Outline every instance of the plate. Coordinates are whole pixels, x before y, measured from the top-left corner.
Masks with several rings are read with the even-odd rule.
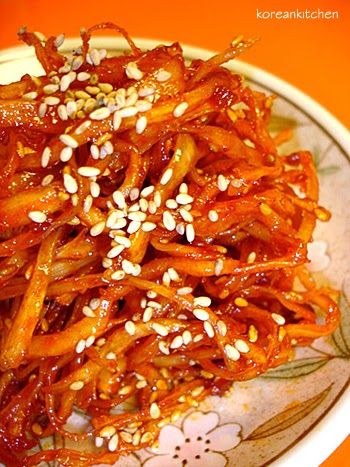
[[[121,467],[134,466],[157,467],[206,466],[217,467],[240,465],[251,467],[270,465],[289,467],[297,465],[317,466],[324,461],[349,433],[348,418],[350,411],[350,252],[349,248],[350,214],[348,207],[350,203],[350,136],[345,127],[315,101],[281,79],[251,65],[234,60],[228,67],[244,75],[253,88],[277,95],[271,126],[271,132],[293,127],[294,131],[293,139],[279,148],[283,154],[302,148],[312,150],[320,182],[320,203],[332,211],[331,221],[326,224],[318,224],[309,250],[310,266],[318,283],[334,286],[340,290],[340,304],[342,311],[342,324],[333,336],[315,341],[310,348],[296,348],[296,359],[254,380],[235,384],[226,398],[210,397],[197,408],[190,411],[176,423],[162,428],[158,450],[143,450],[122,459],[114,465]],[[0,51],[0,84],[18,79],[24,72],[41,75],[42,69],[33,56],[33,48],[19,47]],[[94,47],[105,48],[114,54],[126,50],[125,40],[118,38],[100,37],[91,41]],[[183,46],[186,58],[209,58],[214,52],[191,47]],[[56,437],[42,441],[42,449],[63,444],[68,447],[70,442]],[[84,427],[88,422],[81,413],[75,413],[69,421],[71,425]],[[60,50],[67,51],[79,45],[79,39],[67,39]],[[135,42],[143,48],[151,48],[157,45],[158,41],[140,39]]]

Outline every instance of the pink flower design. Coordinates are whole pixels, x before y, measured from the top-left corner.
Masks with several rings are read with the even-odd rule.
[[[327,249],[328,245],[325,241],[321,240],[316,240],[307,244],[307,249],[308,251],[307,256],[310,261],[308,268],[310,272],[319,272],[325,270],[329,266],[330,262],[330,257],[327,253]]]
[[[199,411],[194,411],[183,420],[182,429],[172,425],[167,425],[161,430],[159,440],[159,448],[151,451],[156,454],[145,461],[143,467],[181,467],[185,465],[189,467],[196,466],[200,467],[208,465],[212,467],[223,467],[227,465],[227,459],[222,453],[236,447],[241,441],[241,426],[235,423],[231,423],[220,425],[219,415],[215,412],[204,413]]]

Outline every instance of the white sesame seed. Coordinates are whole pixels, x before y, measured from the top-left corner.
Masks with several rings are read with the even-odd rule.
[[[43,168],[46,168],[48,165],[52,154],[51,149],[47,146],[46,146],[43,151],[41,158],[41,164]]]
[[[85,344],[87,349],[88,348],[91,347],[95,341],[95,336],[91,335],[86,339],[86,340]]]
[[[71,83],[71,82],[70,78],[68,74],[61,76],[60,85],[60,91],[63,92],[67,91]]]
[[[26,100],[35,100],[37,98],[38,94],[37,92],[33,91],[34,92],[30,92],[23,94],[22,98]]]
[[[54,106],[60,103],[60,99],[58,97],[50,96],[44,98],[44,103],[48,105],[49,106]]]
[[[116,360],[116,358],[117,358],[115,353],[113,352],[108,352],[106,355],[106,359],[109,360]]]
[[[100,187],[98,183],[93,181],[91,181],[90,184],[90,192],[92,197],[97,199],[100,193]]]
[[[76,381],[72,383],[71,383],[69,387],[70,389],[74,391],[78,391],[82,389],[84,386],[84,382],[82,381]]]
[[[154,94],[155,90],[154,88],[150,87],[143,87],[145,88],[140,88],[138,91],[139,96],[142,97],[146,97],[151,95]]]
[[[102,60],[107,57],[107,50],[105,49],[99,49],[98,51],[100,59],[101,60]]]
[[[118,446],[119,441],[119,437],[117,433],[111,437],[111,438],[108,443],[108,450],[111,452],[117,451],[116,450]]]
[[[95,445],[98,449],[99,448],[103,446],[103,444],[104,441],[102,437],[96,437],[95,440]]]
[[[176,232],[180,235],[184,235],[185,231],[185,225],[182,223],[178,224],[177,224],[176,228]]]
[[[102,107],[92,111],[89,115],[89,117],[93,120],[103,120],[108,118],[111,114],[110,110],[106,107]]]
[[[155,188],[153,185],[150,185],[150,186],[143,188],[143,189],[140,194],[141,196],[146,198],[147,197],[153,193]]]
[[[179,212],[181,216],[185,222],[193,222],[193,217],[190,212],[189,212],[185,209],[180,207]]]
[[[117,190],[118,191],[114,191],[112,196],[115,203],[120,209],[122,209],[126,208],[127,205],[126,204],[125,198],[122,192]]]
[[[121,270],[120,270],[113,272],[111,275],[111,279],[114,280],[123,280],[125,277],[125,272]]]
[[[176,226],[176,223],[174,218],[170,212],[168,211],[164,211],[162,218],[164,226],[168,231],[172,231],[175,230]]]
[[[196,335],[193,339],[193,342],[197,343],[198,342],[202,340],[204,336],[202,335],[204,334],[200,334]]]
[[[161,195],[159,191],[156,191],[154,194],[154,199],[153,197],[156,206],[159,207],[161,206]]]
[[[46,221],[47,220],[47,216],[44,212],[40,211],[31,211],[28,213],[28,217],[34,222],[38,223],[42,223]]]
[[[140,206],[138,202],[136,203],[135,203],[128,208],[129,213],[135,212],[140,210]]]
[[[224,261],[220,258],[215,261],[214,269],[214,273],[217,277],[218,276],[222,273],[224,266]]]
[[[79,135],[83,133],[90,127],[92,122],[90,120],[86,120],[80,125],[76,128],[75,133]]]
[[[164,273],[162,277],[162,281],[163,285],[168,286],[170,285],[171,280],[168,272],[164,272]]]
[[[81,82],[85,81],[89,79],[90,79],[91,76],[90,73],[84,72],[79,72],[77,75],[77,80]]]
[[[121,245],[122,245],[126,248],[130,248],[131,247],[131,243],[130,239],[124,236],[120,235],[115,235],[114,237],[114,241]]]
[[[224,348],[224,350],[226,354],[229,359],[235,361],[239,360],[240,356],[240,354],[238,350],[233,346],[229,344],[226,344]]]
[[[167,199],[165,203],[165,206],[169,209],[177,209],[178,207],[178,203],[173,199]]]
[[[151,418],[156,419],[160,417],[161,413],[159,408],[157,404],[158,403],[153,402],[150,407],[150,414]]]
[[[92,144],[90,148],[90,153],[93,159],[98,160],[100,156],[99,147],[97,145],[93,144]]]
[[[274,320],[276,324],[281,325],[281,326],[285,324],[285,318],[281,315],[276,313],[272,313],[271,316],[273,320]]]
[[[67,110],[66,109],[65,105],[61,104],[62,105],[59,105],[57,109],[57,113],[59,117],[62,121],[66,121],[68,118]]]
[[[92,50],[91,48],[87,56],[87,61],[90,62],[91,65],[99,66],[101,61],[100,58],[98,50],[93,48]]]
[[[134,221],[131,221],[127,229],[127,231],[130,235],[137,232],[140,228],[141,226],[141,222],[136,220],[132,220]]]
[[[72,62],[72,70],[78,70],[82,65],[84,61],[83,57],[80,55],[79,55],[75,57],[74,58]]]
[[[192,335],[190,331],[186,330],[185,330],[182,335],[182,337],[184,345],[188,345],[192,340]]]
[[[153,315],[154,309],[151,307],[146,307],[146,308],[143,314],[143,318],[142,318],[145,323],[151,320]]]
[[[100,169],[96,167],[88,166],[81,166],[83,167],[79,167],[77,171],[79,174],[80,175],[86,177],[95,177],[99,175],[100,173]]]
[[[63,148],[60,153],[60,159],[62,162],[66,162],[70,160],[73,154],[73,151],[71,147],[66,146],[66,147]]]
[[[247,263],[249,264],[254,263],[254,262],[256,259],[256,254],[253,250],[252,252],[250,252],[247,258]]]
[[[142,134],[146,128],[147,126],[147,118],[146,116],[142,116],[138,118],[136,122],[136,133],[138,134]]]
[[[208,217],[211,222],[217,222],[219,218],[218,213],[214,210],[210,210],[208,213]]]
[[[171,73],[166,70],[162,69],[159,69],[156,74],[156,80],[159,82],[164,82],[170,79],[172,75],[171,74]]]
[[[90,317],[94,317],[96,316],[93,310],[88,306],[84,306],[82,310],[82,312],[85,316]]]
[[[227,333],[227,327],[224,321],[219,320],[217,323],[218,330],[220,335],[224,337]]]
[[[177,272],[174,268],[169,268],[167,271],[171,280],[177,282],[175,281],[179,281],[180,278],[178,273]]]
[[[220,191],[226,191],[230,182],[228,181],[224,175],[220,174],[219,175],[217,181],[217,185]]]
[[[120,218],[110,227],[113,229],[122,229],[126,226],[127,222],[125,218]]]
[[[138,199],[140,194],[140,190],[136,187],[134,187],[130,190],[129,197],[131,201],[134,201]]]
[[[128,78],[131,79],[138,80],[142,79],[143,75],[143,72],[140,70],[135,62],[129,62],[126,67],[125,71]]]
[[[54,43],[55,47],[58,48],[63,44],[65,37],[63,33],[61,34],[60,34],[55,38]]]
[[[155,224],[151,222],[144,222],[141,227],[142,231],[146,232],[150,232],[157,228],[156,224]]]
[[[162,185],[166,185],[171,179],[173,175],[173,169],[171,168],[167,168],[169,169],[166,169],[162,176],[160,180],[160,184]]]
[[[193,197],[185,193],[181,193],[176,196],[176,202],[181,205],[185,205],[189,204],[193,202]]]
[[[42,179],[41,184],[43,186],[47,186],[53,181],[54,177],[52,174],[49,174],[47,175]]]
[[[137,212],[130,212],[128,215],[128,219],[132,221],[137,221],[141,222],[145,220],[146,219],[146,215],[145,213],[140,211],[135,211]]]
[[[116,428],[111,425],[110,425],[103,427],[100,432],[100,436],[104,438],[109,438],[113,436],[116,432]]]
[[[47,104],[43,103],[42,102],[39,106],[38,114],[40,118],[43,118],[45,116],[47,109]]]
[[[205,296],[194,297],[194,305],[196,306],[205,307],[209,307],[211,304],[211,300],[209,297]]]
[[[93,225],[90,229],[90,235],[92,236],[96,236],[100,235],[103,231],[105,227],[105,222],[103,221],[101,221]]]
[[[213,338],[215,335],[214,329],[210,322],[209,321],[205,321],[204,324],[204,329],[208,336],[208,337]]]
[[[120,110],[119,109],[119,113],[121,117],[121,118],[125,118],[134,116],[138,113],[138,109],[134,106],[129,106],[131,107],[125,107]]]
[[[168,335],[168,331],[167,329],[164,325],[157,323],[152,323],[152,327],[157,334],[164,337]]]
[[[161,352],[166,355],[169,355],[170,353],[168,345],[164,341],[160,341],[158,344],[158,347]]]
[[[80,339],[77,344],[75,348],[76,353],[82,353],[85,349],[85,341],[84,339]]]
[[[52,94],[58,91],[59,87],[57,84],[48,84],[43,87],[43,92],[46,94]]]
[[[63,176],[64,186],[67,192],[71,194],[73,194],[77,192],[78,190],[78,185],[76,179],[74,178],[69,174],[64,173]]]
[[[145,100],[138,100],[135,104],[135,105],[139,112],[145,112],[151,109],[153,104]]]
[[[134,335],[136,331],[136,327],[134,323],[131,321],[127,321],[124,326],[126,331],[128,334],[133,336]]]
[[[126,99],[125,103],[125,107],[127,107],[134,106],[138,100],[138,95],[136,91],[136,89],[134,92],[130,93],[130,94]]]
[[[209,316],[209,314],[206,310],[199,308],[195,308],[193,311],[194,316],[198,319],[202,321],[204,321],[208,320]]]
[[[187,109],[188,107],[188,103],[186,102],[182,102],[176,106],[173,112],[173,116],[176,118],[177,118],[183,115]]]
[[[133,274],[134,270],[134,265],[128,260],[124,259],[122,262],[122,268],[126,274]]]
[[[63,134],[59,136],[59,140],[65,145],[70,147],[74,149],[78,147],[78,143],[71,135],[67,134]]]
[[[74,119],[76,115],[77,109],[77,105],[76,101],[69,101],[66,105],[67,114],[69,117]]]
[[[154,201],[152,201],[152,200],[148,202],[148,210],[150,214],[155,214],[157,210],[157,206]]]
[[[186,237],[188,242],[190,243],[194,241],[195,237],[195,233],[194,229],[193,224],[187,224],[186,227]]]
[[[110,249],[107,253],[107,257],[112,259],[120,255],[120,253],[126,248],[122,245],[117,245]]]
[[[121,387],[118,392],[119,395],[126,395],[130,393],[132,389],[133,388],[129,385],[127,385],[122,387]]]
[[[234,345],[237,350],[241,353],[248,353],[250,350],[249,346],[247,344],[244,340],[239,339],[235,341]]]
[[[183,344],[183,340],[182,336],[176,336],[172,341],[170,345],[171,350],[172,349],[176,349],[182,346]]]
[[[192,293],[193,289],[190,287],[184,287],[177,289],[177,294],[180,295],[186,295]]]

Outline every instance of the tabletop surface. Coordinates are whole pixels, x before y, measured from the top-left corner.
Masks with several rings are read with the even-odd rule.
[[[243,34],[247,37],[260,37],[259,41],[242,59],[258,66],[284,79],[311,96],[338,118],[346,126],[350,128],[349,91],[350,62],[349,57],[350,23],[350,2],[346,0],[255,0],[246,0],[240,4],[237,0],[178,0],[171,2],[164,0],[135,0],[131,2],[123,2],[116,0],[106,0],[99,2],[72,0],[61,0],[57,2],[46,0],[0,0],[1,33],[0,38],[0,49],[18,45],[17,32],[20,26],[27,25],[29,30],[40,31],[46,35],[64,33],[69,37],[79,35],[80,26],[88,26],[105,21],[112,21],[126,28],[133,37],[150,38],[183,43],[214,50],[223,50],[236,35]],[[262,12],[308,10],[338,12],[330,19],[291,19],[261,18]],[[350,437],[324,463],[322,467],[344,466],[344,460],[350,456]]]

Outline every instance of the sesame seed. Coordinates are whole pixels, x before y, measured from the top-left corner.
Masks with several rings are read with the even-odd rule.
[[[131,79],[138,80],[142,79],[143,75],[143,72],[140,70],[135,62],[129,62],[126,67],[125,71],[128,78]]]
[[[138,112],[138,111],[137,107],[133,106],[129,106],[131,107],[125,107],[120,110],[119,109],[119,113],[122,118],[125,118],[135,116]]]
[[[182,102],[176,106],[173,112],[173,116],[176,118],[177,118],[183,115],[187,109],[188,107],[188,103],[186,102]]]
[[[109,228],[111,228],[115,223],[119,219],[124,217],[124,215],[123,211],[117,210],[116,211],[112,211],[108,216],[107,218],[106,225]]]
[[[75,133],[79,135],[85,132],[90,126],[92,122],[90,120],[86,120],[80,125],[76,128]]]
[[[79,72],[77,75],[77,80],[81,82],[85,81],[89,79],[90,79],[91,76],[90,73],[84,72]]]
[[[256,254],[253,250],[252,252],[250,252],[247,258],[247,263],[249,264],[254,263],[254,262],[256,259]]]
[[[102,437],[96,437],[95,440],[95,446],[98,448],[102,447],[104,441]]]
[[[172,349],[176,349],[182,346],[183,344],[183,340],[182,336],[176,336],[172,341],[170,345],[171,350]]]
[[[180,235],[184,235],[185,231],[185,225],[182,223],[178,224],[177,224],[176,228],[176,232]]]
[[[194,297],[194,305],[196,306],[205,307],[209,307],[211,304],[211,300],[209,297],[205,296]]]
[[[28,217],[34,222],[38,223],[42,223],[46,221],[47,219],[47,217],[45,213],[41,211],[31,211],[28,213]]]
[[[113,272],[111,275],[111,279],[114,280],[123,280],[125,277],[125,272],[121,270],[120,270]]]
[[[142,320],[146,323],[147,322],[151,320],[153,315],[154,309],[151,307],[146,307],[145,311],[144,311]]]
[[[226,344],[224,348],[225,353],[229,359],[235,361],[239,360],[240,356],[240,354],[238,350],[233,346],[229,344]]]
[[[93,225],[90,229],[90,235],[92,236],[96,236],[100,235],[103,231],[105,227],[105,221],[101,221]]]
[[[165,228],[169,231],[171,231],[175,230],[176,226],[176,223],[174,218],[170,212],[168,211],[164,211],[162,219],[163,219],[163,223]]]
[[[159,408],[157,404],[158,403],[153,402],[150,407],[150,414],[151,418],[156,419],[160,417],[161,413]]]
[[[269,205],[268,205],[265,203],[261,203],[259,207],[260,210],[262,214],[267,216],[272,214],[273,211],[272,210]]]
[[[90,317],[92,318],[96,316],[93,310],[88,306],[84,306],[82,310],[82,312],[85,316]]]
[[[179,281],[180,278],[178,273],[177,272],[174,268],[169,268],[168,271],[167,271],[171,280],[177,282],[175,281]]]
[[[65,105],[61,104],[62,105],[59,105],[57,109],[57,113],[59,117],[62,121],[66,121],[68,118],[67,110],[66,109]]]
[[[80,339],[77,344],[75,348],[76,353],[80,354],[81,353],[85,350],[85,341],[84,339]]]
[[[134,335],[136,331],[136,327],[134,323],[131,321],[127,321],[124,326],[126,331],[128,334],[133,336]]]
[[[95,177],[99,175],[101,170],[96,167],[88,166],[81,166],[83,167],[79,167],[77,171],[78,171],[79,175],[86,177]]]
[[[141,194],[141,196],[145,198],[152,194],[154,192],[154,188],[156,188],[152,185],[149,186],[144,188],[143,189],[140,194]]]
[[[214,273],[217,277],[218,276],[222,273],[224,266],[224,261],[220,258],[215,261],[214,269]]]
[[[166,207],[169,209],[177,209],[178,207],[178,203],[173,199],[167,199],[165,203]]]
[[[76,381],[71,384],[70,384],[69,388],[72,390],[77,391],[81,390],[84,386],[84,382],[82,381]]]
[[[186,330],[185,330],[182,335],[182,337],[184,345],[188,345],[192,340],[192,335],[190,331]]]
[[[140,190],[136,187],[135,187],[130,190],[129,197],[131,201],[134,201],[138,199],[140,194]]]
[[[220,191],[226,191],[226,188],[227,190],[229,184],[229,180],[227,180],[225,176],[221,174],[219,174],[217,181],[217,185]]]
[[[193,338],[193,342],[196,343],[202,340],[204,336],[202,335],[204,334],[199,334],[197,335]]]
[[[180,295],[184,295],[192,293],[193,289],[190,287],[184,287],[177,289],[177,294]]]
[[[130,235],[137,232],[140,228],[141,226],[141,222],[136,220],[132,220],[134,221],[131,221],[127,229],[127,231]]]
[[[41,158],[41,164],[43,168],[46,168],[48,165],[52,154],[51,149],[47,146],[46,146],[43,151]]]
[[[168,272],[165,272],[162,277],[162,281],[163,285],[168,286],[170,285],[171,280]]]
[[[130,239],[124,236],[120,235],[115,235],[114,237],[114,241],[118,243],[126,248],[130,248],[131,247],[131,243]]]
[[[75,193],[78,191],[78,187],[76,179],[74,178],[69,174],[64,173],[63,176],[64,186],[67,192],[71,194]]]
[[[99,196],[100,192],[100,187],[98,183],[94,181],[91,181],[90,184],[90,191],[91,195],[93,198],[97,198]]]
[[[139,203],[137,203],[139,202],[135,203],[128,208],[129,213],[130,213],[134,212],[139,211],[140,207]]]
[[[157,334],[164,337],[168,335],[168,331],[167,329],[164,325],[157,323],[152,323],[152,327]]]
[[[35,100],[37,98],[38,94],[37,92],[33,91],[34,92],[30,92],[23,94],[22,98],[26,100]]]
[[[113,352],[108,352],[106,355],[106,359],[109,360],[116,360],[116,358],[117,358],[115,353]]]
[[[109,438],[113,436],[116,432],[116,428],[110,425],[108,425],[101,429],[100,434],[101,437],[105,438]]]
[[[100,154],[98,145],[92,144],[90,148],[90,153],[93,159],[97,160],[98,159],[99,159]]]
[[[61,34],[60,34],[55,38],[54,43],[55,47],[58,48],[63,44],[65,37],[63,33]]]
[[[128,260],[124,259],[122,262],[122,268],[126,274],[133,274],[134,270],[134,265]]]
[[[145,112],[151,109],[152,107],[152,103],[148,102],[144,100],[138,100],[135,104],[135,105],[139,112]]]
[[[137,212],[130,212],[128,215],[128,219],[133,221],[137,221],[141,222],[145,220],[146,218],[146,214],[140,211],[135,211]]]
[[[66,147],[63,148],[60,153],[60,159],[62,162],[66,162],[70,160],[73,154],[73,151],[71,147],[66,146]]]
[[[71,83],[71,80],[69,75],[68,74],[61,76],[60,85],[60,91],[63,92],[67,91]]]
[[[122,229],[126,226],[127,222],[126,219],[122,218],[120,219],[119,219],[110,227],[113,229]]]
[[[87,349],[88,348],[92,346],[95,341],[95,336],[91,335],[86,339],[85,345]]]
[[[154,201],[152,201],[152,200],[148,202],[148,210],[150,214],[155,214],[157,210],[157,206]]]
[[[210,210],[208,213],[208,217],[211,222],[217,222],[219,218],[218,213],[214,210]]]
[[[63,134],[59,136],[59,140],[65,145],[74,149],[78,147],[78,143],[71,135],[67,134]]]
[[[150,87],[143,87],[145,88],[140,88],[138,91],[138,95],[141,97],[146,97],[151,95],[154,94],[155,90],[154,88]]]
[[[132,389],[133,388],[129,385],[126,385],[119,389],[118,394],[121,395],[126,395],[130,393]]]
[[[227,333],[227,327],[224,321],[220,320],[217,323],[218,330],[220,335],[224,337]]]
[[[241,307],[245,307],[249,305],[248,304],[247,300],[245,300],[245,299],[241,297],[236,297],[238,298],[235,298],[234,302],[237,306]]]
[[[148,204],[149,204],[147,200],[143,198],[142,197],[139,201],[140,209],[142,212],[146,212],[148,209]]]
[[[120,255],[120,254],[125,248],[125,246],[121,245],[117,245],[110,249],[107,253],[107,257],[111,259],[112,259]]]
[[[241,353],[248,353],[250,350],[249,346],[247,344],[244,340],[240,339],[239,339],[235,341],[234,345],[237,350]]]
[[[200,386],[196,388],[191,391],[191,396],[196,397],[197,397],[203,392],[204,388],[204,386]]]
[[[100,58],[98,50],[93,48],[92,50],[91,48],[87,56],[87,61],[90,62],[91,65],[99,66],[101,61]]]
[[[43,186],[47,186],[53,181],[54,177],[52,174],[49,174],[45,176],[42,180],[41,185]]]
[[[43,87],[43,92],[46,94],[52,94],[59,90],[59,86],[56,84],[48,84]]]
[[[169,355],[170,353],[168,346],[164,341],[160,341],[158,344],[158,347],[161,352],[166,355]]]
[[[42,102],[39,106],[38,114],[40,118],[43,118],[45,116],[47,109],[47,104],[43,103]]]
[[[120,434],[121,439],[125,442],[127,443],[131,443],[132,441],[132,436],[131,434],[124,431],[121,431]]]
[[[185,193],[181,193],[176,196],[176,202],[181,205],[186,205],[193,202],[193,197]]]
[[[156,191],[154,194],[154,202],[157,207],[160,207],[161,205],[161,195],[159,191]]]
[[[83,57],[80,55],[75,57],[74,58],[72,62],[72,69],[74,70],[78,70],[82,65],[84,61]]]
[[[158,82],[164,82],[170,79],[172,75],[171,74],[171,73],[166,70],[162,69],[159,69],[157,72],[155,77]]]
[[[189,212],[185,209],[180,207],[179,212],[181,216],[185,222],[193,222],[193,217],[190,212]]]
[[[188,242],[190,243],[194,241],[195,237],[195,231],[193,225],[194,224],[187,224],[186,227],[186,237]]]
[[[108,443],[108,449],[111,453],[112,452],[116,451],[119,442],[119,438],[118,434],[116,434],[112,436]]]
[[[110,110],[106,107],[103,107],[99,108],[90,113],[89,116],[92,120],[103,120],[108,118],[111,114]]]
[[[276,324],[280,325],[284,325],[286,321],[284,317],[281,315],[276,313],[272,313],[271,316],[273,320],[274,320]]]
[[[136,122],[136,133],[138,134],[142,134],[146,128],[147,126],[147,118],[146,116],[142,116],[138,118]]]
[[[114,191],[112,196],[115,203],[120,209],[122,209],[126,208],[127,205],[126,204],[125,198],[122,192],[117,190],[118,191]]]
[[[204,324],[204,329],[208,336],[208,337],[213,338],[215,335],[214,329],[210,322],[209,321],[205,321]]]
[[[125,103],[125,107],[127,107],[134,106],[138,100],[138,95],[136,91],[136,89],[134,92],[130,93],[128,97],[126,99]]]
[[[166,185],[171,179],[173,175],[173,169],[171,168],[167,168],[169,169],[166,169],[162,176],[160,180],[160,184],[162,185]]]
[[[44,103],[48,105],[49,106],[54,106],[60,103],[60,99],[57,97],[49,96],[44,98]]]
[[[193,310],[193,313],[196,318],[202,321],[204,321],[208,320],[209,316],[209,314],[206,310],[199,308],[197,308]]]

